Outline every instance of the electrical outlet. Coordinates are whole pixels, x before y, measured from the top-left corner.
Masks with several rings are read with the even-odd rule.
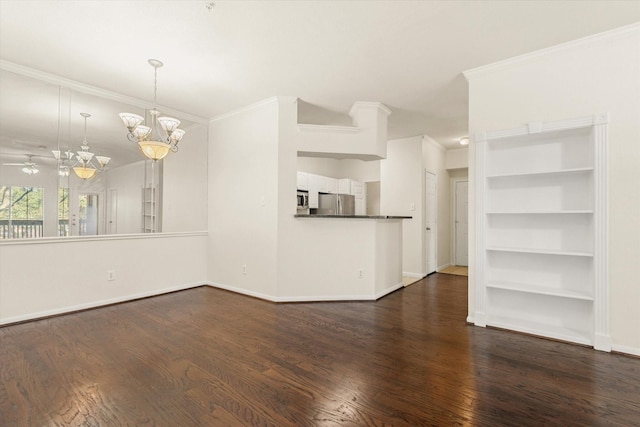
[[[245,275],[247,274],[247,268],[245,264],[244,263],[241,267],[242,274]]]
[[[108,270],[107,273],[107,280],[110,281],[114,281],[115,279],[115,271],[113,270]]]
[[[266,204],[266,200],[264,195],[263,195],[260,200],[260,204],[263,208]]]
[[[359,269],[358,274],[358,278],[364,278],[364,271],[363,269]]]

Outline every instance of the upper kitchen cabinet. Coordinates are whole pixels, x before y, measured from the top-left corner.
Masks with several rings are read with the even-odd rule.
[[[353,122],[353,126],[341,126],[310,124],[298,124],[298,155],[312,157],[326,157],[343,159],[378,160],[386,157],[387,131],[387,120],[391,112],[387,107],[380,103],[374,102],[355,102],[349,113]]]
[[[299,190],[303,190],[307,191],[309,189],[308,186],[308,175],[307,173],[298,171],[297,174],[297,189]]]

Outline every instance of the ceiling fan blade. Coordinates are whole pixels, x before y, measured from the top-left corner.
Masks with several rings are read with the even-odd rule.
[[[27,166],[24,162],[22,163],[2,163],[3,166]]]

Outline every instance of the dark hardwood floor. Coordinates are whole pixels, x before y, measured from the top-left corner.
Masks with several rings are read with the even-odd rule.
[[[199,288],[103,308],[0,328],[0,426],[336,426],[437,426],[460,425],[483,426],[541,426],[640,425],[640,359],[598,352],[592,349],[518,334],[466,325],[467,277],[436,274],[374,302],[275,304],[207,287]]]

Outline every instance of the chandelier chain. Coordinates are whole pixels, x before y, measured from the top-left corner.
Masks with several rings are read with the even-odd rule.
[[[154,108],[158,107],[157,106],[157,73],[158,67],[154,67]]]

